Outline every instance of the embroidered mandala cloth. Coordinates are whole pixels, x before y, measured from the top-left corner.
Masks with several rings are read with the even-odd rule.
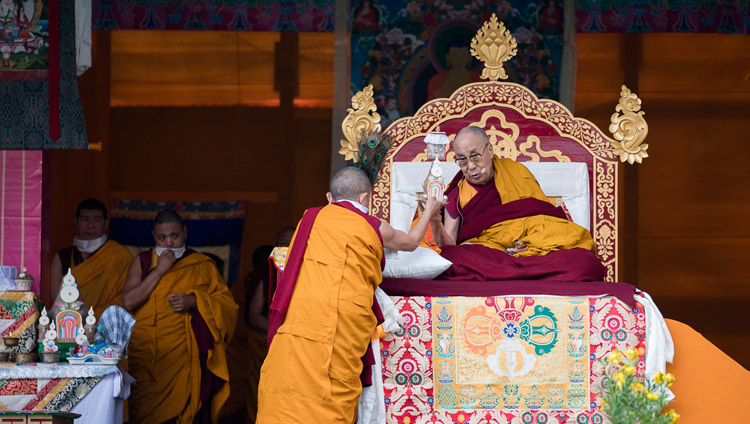
[[[48,410],[69,411],[104,377],[98,376],[96,377],[74,378],[33,379],[0,379],[0,409],[7,410]]]
[[[615,297],[596,297],[527,296],[523,297],[394,297],[397,306],[406,319],[402,327],[382,340],[381,351],[387,423],[581,423],[602,423],[604,418],[600,411],[599,382],[602,372],[599,360],[614,349],[639,348],[641,355],[637,371],[642,377],[644,369],[645,316],[641,305],[631,308]]]

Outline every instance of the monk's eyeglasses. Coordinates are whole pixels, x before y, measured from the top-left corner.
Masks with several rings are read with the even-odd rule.
[[[486,144],[482,150],[482,153],[475,153],[468,156],[470,157],[459,157],[455,158],[455,162],[461,167],[465,166],[468,162],[470,160],[474,163],[476,163],[480,161],[482,157],[484,152],[489,145],[489,143],[486,143]]]

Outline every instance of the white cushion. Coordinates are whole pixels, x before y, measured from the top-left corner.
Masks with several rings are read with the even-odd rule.
[[[522,162],[536,178],[545,194],[550,197],[561,197],[575,223],[589,230],[591,213],[590,204],[588,169],[586,163],[580,162]]]
[[[386,262],[383,274],[383,278],[404,278],[427,279],[433,279],[449,268],[452,264],[452,262],[444,258],[433,250],[425,247],[417,247],[416,251],[408,252],[386,252]]]

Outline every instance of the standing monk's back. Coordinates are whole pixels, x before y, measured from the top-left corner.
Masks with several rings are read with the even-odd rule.
[[[377,322],[372,309],[373,295],[382,278],[381,267],[383,248],[379,231],[362,215],[336,203],[323,207],[315,218],[307,241],[299,237],[305,218],[300,226],[290,249],[290,259],[295,249],[306,248],[285,318],[274,338],[262,369],[259,393],[260,406],[258,416],[258,423],[299,422],[352,423],[355,418],[357,401],[361,390],[360,373],[362,369],[362,360]]]

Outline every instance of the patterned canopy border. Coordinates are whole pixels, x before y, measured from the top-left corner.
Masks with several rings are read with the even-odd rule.
[[[155,0],[151,1],[129,0],[94,0],[92,13],[93,28],[109,30],[199,30],[222,31],[284,31],[307,32],[333,32],[335,2],[331,0],[273,1],[241,1],[219,0],[179,1]]]

